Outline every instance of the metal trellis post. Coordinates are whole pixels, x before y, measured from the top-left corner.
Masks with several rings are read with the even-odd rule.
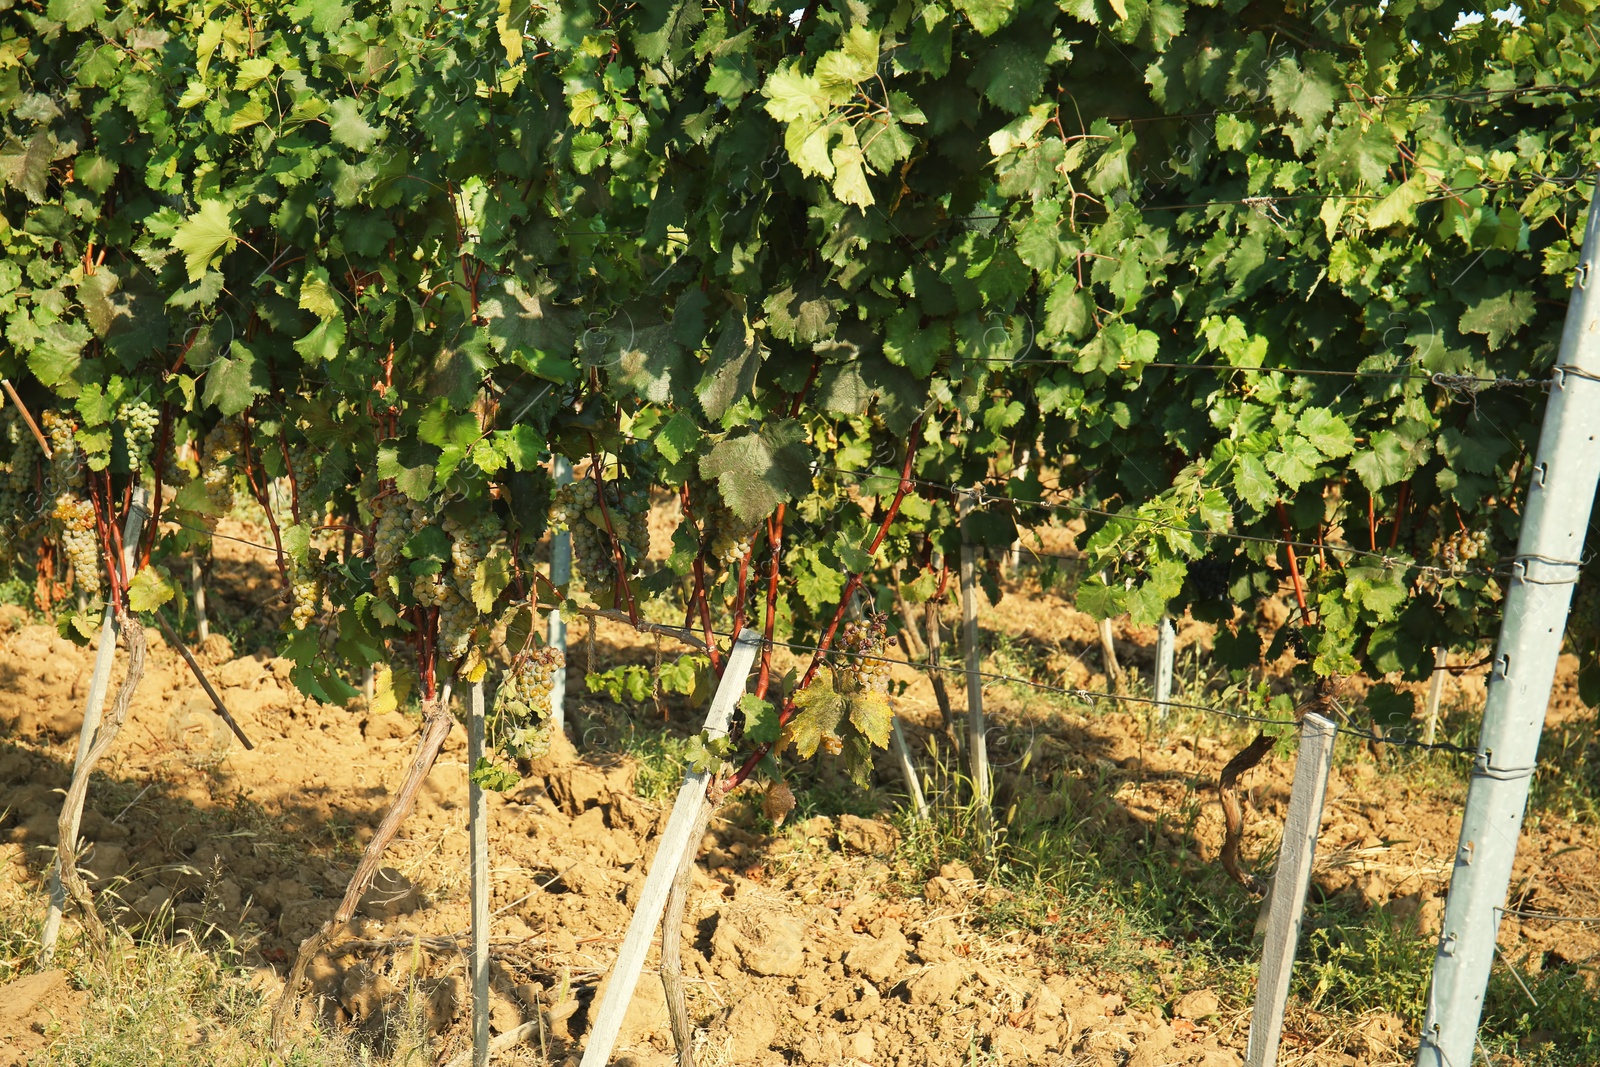
[[[554,671],[551,689],[551,728],[559,732],[564,729],[565,692],[567,672],[564,664],[567,649],[567,628],[558,606],[549,611],[547,626],[547,642],[550,647],[562,651],[563,665]],[[550,581],[558,588],[568,583],[571,578],[572,548],[570,531],[552,532],[550,548]],[[558,487],[572,481],[572,465],[565,456],[556,455],[552,464],[552,482]]]
[[[1600,278],[1594,273],[1600,248],[1600,188],[1596,187],[1525,504],[1516,558],[1512,563],[1502,622],[1449,891],[1417,1061],[1419,1067],[1467,1067],[1472,1057],[1526,802],[1600,470]]]

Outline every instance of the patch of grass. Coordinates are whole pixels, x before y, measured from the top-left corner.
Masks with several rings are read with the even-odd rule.
[[[1414,1027],[1422,1021],[1437,939],[1420,934],[1414,922],[1397,921],[1381,908],[1360,914],[1328,909],[1305,928],[1295,966],[1293,992],[1309,1010],[1357,1015],[1374,1010],[1390,1011]]]
[[[250,1067],[267,1062],[273,992],[254,981],[238,944],[209,930],[204,938],[184,929],[171,936],[134,935],[118,930],[107,949],[95,950],[78,940],[71,945],[69,968],[74,984],[89,994],[80,1027],[67,1022],[56,1034],[48,1050],[34,1061],[42,1067],[120,1067],[132,1063],[165,1067]],[[420,1067],[433,1061],[418,1012],[399,1033],[384,1034],[376,1046],[314,1027],[297,1035],[295,1047],[271,1061],[287,1067],[347,1067],[377,1063],[398,1067]],[[171,931],[170,913],[153,922],[147,929]]]
[[[677,794],[687,768],[692,738],[665,731],[653,724],[642,728],[630,720],[616,737],[615,747],[633,758],[638,765],[633,790],[642,798],[656,804],[670,804]]]
[[[1526,1063],[1549,1067],[1589,1067],[1600,1062],[1600,961],[1591,959],[1583,963],[1550,966],[1536,976],[1504,960],[1498,961],[1487,991],[1482,1026],[1483,1044],[1491,1051],[1517,1055]]]

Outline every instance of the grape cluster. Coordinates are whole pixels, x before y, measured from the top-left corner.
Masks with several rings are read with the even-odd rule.
[[[600,507],[599,490],[593,478],[583,478],[557,488],[552,496],[551,528],[570,531],[574,563],[579,577],[588,589],[609,588],[616,583],[616,568],[613,547],[621,551],[628,573],[634,574],[649,552],[648,495],[642,487],[620,487],[616,481],[606,483],[605,510]],[[615,543],[605,524],[607,517],[616,535]]]
[[[537,759],[549,752],[550,740],[548,722],[551,708],[550,699],[555,674],[564,664],[563,654],[557,649],[546,647],[517,656],[497,690],[490,726],[498,748],[509,758]]]
[[[70,564],[77,585],[83,592],[92,596],[102,589],[100,545],[95,530],[95,517],[93,505],[87,500],[63,494],[57,500],[52,516],[61,526],[61,545]]]
[[[838,647],[842,663],[837,672],[839,691],[844,692],[865,692],[888,693],[890,664],[887,658],[888,637],[885,614],[873,614],[859,622],[847,623],[841,635]]]
[[[242,427],[238,423],[227,422],[216,425],[207,435],[204,441],[200,466],[210,513],[204,518],[207,530],[214,530],[219,516],[231,510],[234,500],[234,472],[229,462],[242,450],[244,440]]]
[[[709,539],[713,556],[726,567],[735,567],[748,558],[752,549],[752,535],[740,523],[730,507],[718,500],[709,510],[703,524],[703,537]]]
[[[1458,529],[1447,538],[1439,551],[1443,566],[1455,574],[1465,571],[1471,563],[1484,554],[1488,546],[1488,533],[1484,530],[1469,531],[1464,529]]]
[[[488,513],[470,523],[462,523],[450,517],[445,518],[442,525],[451,540],[451,570],[448,582],[441,579],[439,630],[441,652],[449,659],[458,659],[470,649],[470,638],[479,618],[473,593],[479,565],[489,553],[492,540],[501,528],[498,518]]]
[[[398,594],[398,583],[391,580],[400,578],[404,564],[404,548],[417,529],[426,524],[426,513],[423,507],[400,494],[393,494],[373,500],[372,509],[377,519],[373,555],[375,585],[379,596],[391,600]],[[416,595],[416,584],[412,582],[412,594]]]
[[[50,477],[53,484],[58,487],[81,487],[85,481],[85,468],[76,436],[76,423],[71,419],[54,411],[44,411],[40,418],[41,426],[50,443],[52,455]],[[28,445],[33,446],[31,431],[28,435]]]
[[[122,428],[127,448],[129,469],[136,472],[147,467],[155,433],[159,423],[159,413],[155,407],[142,400],[138,400],[120,405],[117,416]]]
[[[309,553],[307,563],[302,566],[297,566],[291,579],[291,624],[295,630],[304,630],[316,616],[321,607],[324,590],[323,568],[319,555],[314,550]]]

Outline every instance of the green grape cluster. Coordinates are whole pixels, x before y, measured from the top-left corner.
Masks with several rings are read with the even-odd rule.
[[[29,518],[25,513],[25,496],[33,484],[38,450],[31,432],[13,409],[9,407],[0,411],[0,520],[0,561],[0,575],[4,575],[20,547],[22,528]]]
[[[443,592],[439,606],[439,652],[447,660],[456,661],[467,655],[471,645],[471,637],[477,622],[477,612],[474,603],[460,592],[453,583],[443,583]]]
[[[600,506],[599,489],[592,478],[583,478],[557,488],[552,496],[551,525],[553,529],[570,531],[573,557],[578,576],[589,589],[609,588],[617,582],[614,549],[620,550],[629,575],[635,574],[649,552],[649,504],[647,491],[641,486],[621,486],[616,482],[607,482],[604,511]],[[610,531],[617,533],[614,542]]]
[[[710,508],[701,534],[710,544],[710,553],[724,566],[738,566],[750,557],[750,543],[752,536],[729,507],[719,499]]]
[[[129,469],[135,472],[147,468],[155,434],[159,423],[159,412],[155,407],[142,400],[123,403],[118,409],[117,418],[122,428],[127,448]]]
[[[378,595],[392,601],[403,587],[400,581],[408,576],[404,554],[405,546],[417,531],[428,524],[427,511],[423,506],[398,492],[373,500],[372,509],[377,519],[373,555],[375,584]],[[426,588],[419,594],[417,579],[409,583],[413,597],[428,606],[437,606],[438,600],[432,596],[432,582],[438,576],[427,576]]]
[[[76,434],[77,425],[72,419],[53,411],[45,411],[40,416],[41,427],[50,443],[52,455],[50,477],[52,482],[57,488],[80,487],[85,483],[85,465],[80,456],[80,447]],[[33,445],[32,437],[30,432],[28,438],[29,444]]]
[[[1465,571],[1469,565],[1485,554],[1489,539],[1487,531],[1458,529],[1447,538],[1439,550],[1439,555],[1442,565],[1454,573]]]
[[[473,592],[479,565],[488,555],[494,538],[502,528],[499,519],[491,513],[482,515],[469,524],[447,516],[441,523],[451,542],[451,567],[448,581],[441,580],[441,594],[439,626],[441,652],[449,659],[459,659],[468,652],[472,633],[478,622],[478,614]]]
[[[200,465],[203,484],[208,502],[209,514],[204,518],[207,530],[214,530],[219,517],[231,510],[234,500],[234,471],[229,462],[242,451],[244,440],[242,427],[238,423],[226,422],[219,424],[210,431],[204,440]]]
[[[102,585],[101,551],[95,528],[95,516],[93,505],[87,500],[66,494],[58,497],[52,517],[61,527],[61,546],[71,566],[76,584],[83,592],[92,596],[100,592]]]
[[[496,745],[508,758],[536,759],[546,754],[550,746],[549,720],[551,709],[550,698],[556,671],[564,666],[564,658],[561,650],[545,647],[517,656],[497,690],[490,726]]]
[[[890,671],[886,615],[874,614],[858,622],[846,623],[837,646],[841,663],[837,672],[838,688],[841,693],[874,693],[887,694]]]
[[[324,579],[322,562],[318,553],[312,549],[305,565],[297,565],[291,578],[291,625],[296,630],[304,630],[315,618],[321,608],[324,591]]]

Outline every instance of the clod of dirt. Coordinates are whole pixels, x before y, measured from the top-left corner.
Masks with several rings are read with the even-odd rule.
[[[886,928],[883,937],[857,945],[846,952],[842,962],[848,972],[866,977],[878,987],[890,986],[897,982],[904,969],[905,958],[909,945],[899,929],[891,925]]]
[[[656,976],[647,974],[640,977],[625,1015],[618,1038],[619,1044],[624,1046],[645,1044],[655,1035],[668,1033],[670,1027],[662,983]],[[610,980],[609,976],[596,988],[581,1028],[586,1031],[605,996]],[[580,1028],[575,1020],[569,1027],[574,1032]],[[552,1018],[562,1006],[558,1006],[552,1010]]]
[[[383,867],[376,874],[371,885],[363,896],[359,905],[360,914],[372,919],[387,920],[415,911],[421,904],[421,896],[416,886],[401,872],[391,867]]]
[[[941,1005],[952,999],[964,983],[966,975],[965,969],[957,963],[943,963],[932,967],[910,980],[907,985],[910,1003],[914,1005]]]
[[[890,855],[899,843],[899,834],[893,827],[884,823],[849,814],[839,816],[838,829],[839,842],[848,850],[871,855]]]
[[[732,1056],[734,1063],[748,1063],[767,1050],[778,1035],[779,1027],[771,999],[765,995],[752,994],[730,1007],[725,1014],[725,1023],[730,1034]]]
[[[1175,1018],[1197,1022],[1218,1015],[1221,1009],[1219,998],[1213,991],[1208,989],[1192,991],[1180,997],[1174,1005],[1173,1013]]]
[[[803,946],[806,941],[805,929],[799,921],[776,912],[736,915],[722,914],[712,938],[713,960],[741,962],[746,970],[762,976],[792,977],[800,975],[804,968]]]
[[[22,977],[0,986],[0,1033],[7,1037],[0,1045],[0,1067],[20,1067],[30,1059],[32,1054],[46,1045],[46,1034],[54,1029],[58,1021],[80,1017],[87,999],[84,993],[69,989],[64,970],[54,969]]]
[[[1062,1015],[1064,1008],[1061,998],[1047,985],[1041,985],[1035,994],[1030,1006],[1030,1010],[1035,1021],[1039,1022],[1057,1019]]]
[[[1175,1036],[1174,1029],[1164,1022],[1138,1041],[1126,1067],[1163,1067],[1171,1058],[1170,1054]]]

